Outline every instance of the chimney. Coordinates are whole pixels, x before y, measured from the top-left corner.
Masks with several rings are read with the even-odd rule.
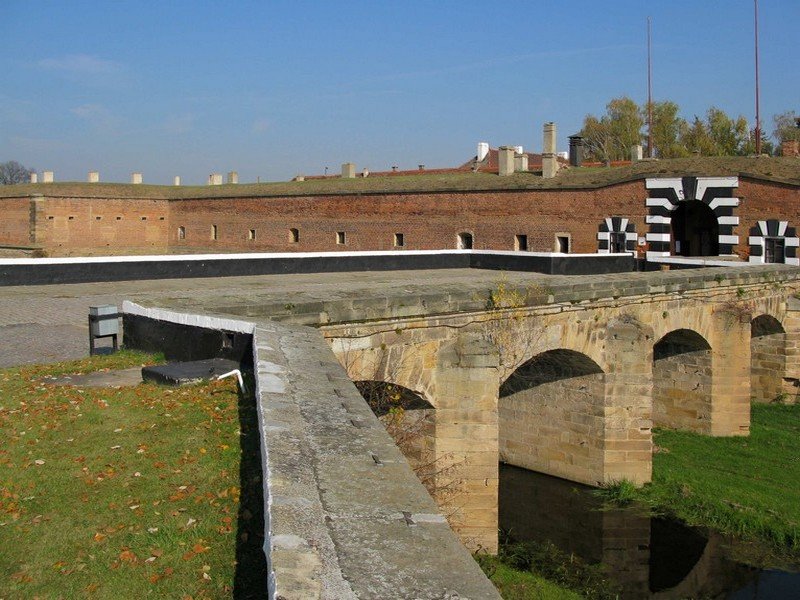
[[[35,172],[31,172],[30,175],[30,183],[38,183],[38,174]]]
[[[238,172],[234,171],[232,171],[227,174],[227,183],[230,184],[238,184]]]
[[[366,168],[364,168],[362,172],[362,177],[365,178],[369,176],[369,170]]]
[[[397,165],[393,165],[391,168],[392,172],[396,172],[398,171],[398,167]]]
[[[355,178],[355,164],[351,162],[342,164],[341,173],[341,178]]]
[[[88,182],[91,183],[98,183],[100,179],[99,176],[99,172],[95,171],[92,171],[88,173]]]
[[[480,162],[485,159],[489,152],[489,142],[479,142],[477,146],[477,161]]]
[[[221,185],[222,183],[222,174],[218,173],[213,173],[209,175],[208,181],[208,185]]]
[[[583,138],[579,135],[569,136],[569,164],[574,167],[579,167],[582,165],[583,155]]]
[[[425,165],[423,164],[419,164],[418,166],[418,170],[420,171],[424,171],[425,169]]]
[[[53,183],[54,179],[54,172],[52,171],[44,171],[42,174],[42,182],[45,183]]]
[[[631,148],[631,162],[634,163],[643,160],[643,147],[640,145],[633,145]]]
[[[543,178],[552,178],[556,176],[559,167],[556,156],[556,125],[552,122],[544,123],[543,134],[543,150],[542,157],[543,170],[542,174]]]
[[[527,172],[529,169],[529,159],[527,154],[523,153],[519,153],[515,155],[514,162],[514,170],[517,172]]]
[[[143,178],[142,173],[136,172],[135,172],[131,174],[131,184],[142,184]]]
[[[503,176],[511,175],[514,173],[515,161],[515,148],[510,146],[501,146],[498,151],[498,160],[499,168],[498,175]]]
[[[181,184],[181,177],[179,176],[175,176],[173,180],[173,185],[176,186],[180,186]]]

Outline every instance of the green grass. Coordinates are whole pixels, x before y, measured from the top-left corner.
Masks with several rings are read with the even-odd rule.
[[[500,558],[486,555],[482,555],[477,558],[480,565],[505,600],[576,600],[583,597],[577,593],[562,587],[539,576],[529,571],[516,569],[505,563]]]
[[[683,176],[687,175],[726,176],[749,175],[796,185],[800,183],[800,176],[796,159],[791,157],[752,158],[748,157],[692,157],[638,162],[629,166],[610,168],[573,168],[560,172],[556,178],[546,179],[535,173],[518,173],[504,177],[482,172],[426,173],[398,176],[372,176],[365,178],[344,179],[337,177],[294,182],[247,183],[222,185],[180,186],[110,183],[60,182],[0,186],[0,197],[22,197],[32,194],[41,194],[53,197],[108,197],[165,199],[303,196],[307,195],[442,191],[460,191],[518,189],[589,188],[610,185],[648,176]]]
[[[657,431],[654,439],[659,451],[654,455],[653,482],[637,492],[636,497],[658,511],[671,515],[691,525],[704,526],[748,540],[764,541],[780,552],[797,555],[800,550],[800,405],[756,404],[752,407],[751,435],[747,437],[715,438],[685,432]],[[611,496],[617,495],[618,489],[611,489]]]
[[[263,578],[262,529],[257,498],[261,484],[253,413],[254,407],[240,398],[233,380],[181,388],[166,388],[148,384],[127,388],[60,387],[40,382],[43,376],[132,366],[152,361],[152,357],[128,352],[45,367],[27,367],[0,371],[0,499],[0,597],[5,598],[219,598],[264,593],[253,584]]]

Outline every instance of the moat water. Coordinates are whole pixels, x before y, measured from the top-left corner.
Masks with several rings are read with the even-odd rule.
[[[652,517],[639,507],[604,509],[602,501],[586,486],[501,463],[499,499],[500,528],[514,541],[550,542],[565,552],[576,555],[589,564],[602,564],[621,590],[623,599],[643,599],[704,598],[742,600],[775,600],[800,599],[800,566],[781,564],[770,554],[769,549],[739,542],[733,538],[686,527],[673,521]]]

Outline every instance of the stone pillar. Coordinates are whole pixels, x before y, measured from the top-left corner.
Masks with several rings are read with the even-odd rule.
[[[498,502],[498,414],[497,410],[499,383],[497,349],[481,335],[473,333],[461,333],[457,339],[439,350],[435,375],[435,400],[436,426],[435,459],[437,499],[452,526],[470,550],[483,549],[493,554],[497,552]]]
[[[36,172],[32,172],[31,174],[30,172],[30,183],[34,183],[32,184],[38,183],[38,175]]]
[[[512,175],[514,172],[514,164],[515,148],[507,146],[501,146],[498,151],[498,155],[499,175],[502,176]]]
[[[751,315],[744,305],[740,307],[733,302],[729,307],[724,307],[714,312],[711,344],[711,420],[709,433],[713,436],[722,436],[749,435],[750,425],[750,371],[751,365],[750,344],[751,330],[750,325]]]
[[[143,178],[142,173],[138,172],[135,172],[131,174],[131,184],[133,184],[137,185],[142,184],[143,180]]]
[[[650,346],[653,335],[652,329],[630,319],[616,319],[609,323],[606,338],[606,352],[608,371],[605,376],[605,398],[603,407],[605,426],[603,449],[603,466],[602,483],[627,479],[639,485],[650,482],[652,471],[652,421],[653,363],[652,354],[641,350]]]
[[[227,174],[227,183],[230,184],[238,184],[238,172],[234,171],[232,171]]]
[[[787,310],[783,325],[785,332],[785,366],[784,381],[785,379],[784,391],[794,396],[795,401],[799,390],[798,383],[800,381],[800,300],[790,296],[787,300]]]
[[[173,181],[173,185],[176,186],[180,186],[181,184],[181,177],[179,176],[175,176]]]
[[[44,171],[42,174],[42,182],[45,183],[53,183],[54,181],[54,172],[52,171]]]
[[[542,163],[543,167],[542,178],[552,178],[556,176],[559,167],[558,165],[556,151],[556,125],[552,121],[544,124]]]
[[[222,175],[217,173],[213,173],[209,175],[208,181],[208,185],[221,185],[222,183]]]
[[[514,162],[514,167],[515,171],[520,172],[527,172],[529,169],[529,164],[528,155],[524,153],[520,153],[515,155]]]
[[[99,172],[95,171],[92,171],[88,173],[88,179],[87,179],[89,183],[95,183],[99,182],[100,178],[99,176]]]
[[[631,148],[631,162],[634,163],[643,160],[643,147],[640,145],[633,145]]]
[[[350,162],[342,164],[341,173],[341,178],[355,178],[355,164]]]

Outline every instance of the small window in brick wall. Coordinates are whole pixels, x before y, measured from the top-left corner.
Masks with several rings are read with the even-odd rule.
[[[394,236],[394,246],[397,247],[404,247],[405,243],[404,242],[404,234],[402,233],[395,233]]]
[[[471,233],[466,232],[458,233],[457,240],[457,249],[473,249],[473,237]]]
[[[217,225],[211,225],[211,239],[214,240],[218,240],[218,229]]]
[[[184,240],[186,236],[186,231],[184,226],[179,226],[178,229],[178,239],[180,240]]]
[[[292,243],[299,243],[299,230],[295,228],[291,228],[289,231],[289,242]]]
[[[783,237],[766,237],[764,240],[764,249],[765,263],[785,263],[785,241]]]
[[[248,240],[252,240],[250,241],[256,240],[256,230],[254,229],[249,229],[248,232]]]
[[[556,252],[565,254],[570,252],[570,239],[568,235],[556,235]]]
[[[528,242],[527,235],[523,234],[516,234],[514,242],[514,249],[517,251],[528,251]]]
[[[342,245],[346,244],[346,233],[342,231],[336,233],[336,242],[338,245]]]

